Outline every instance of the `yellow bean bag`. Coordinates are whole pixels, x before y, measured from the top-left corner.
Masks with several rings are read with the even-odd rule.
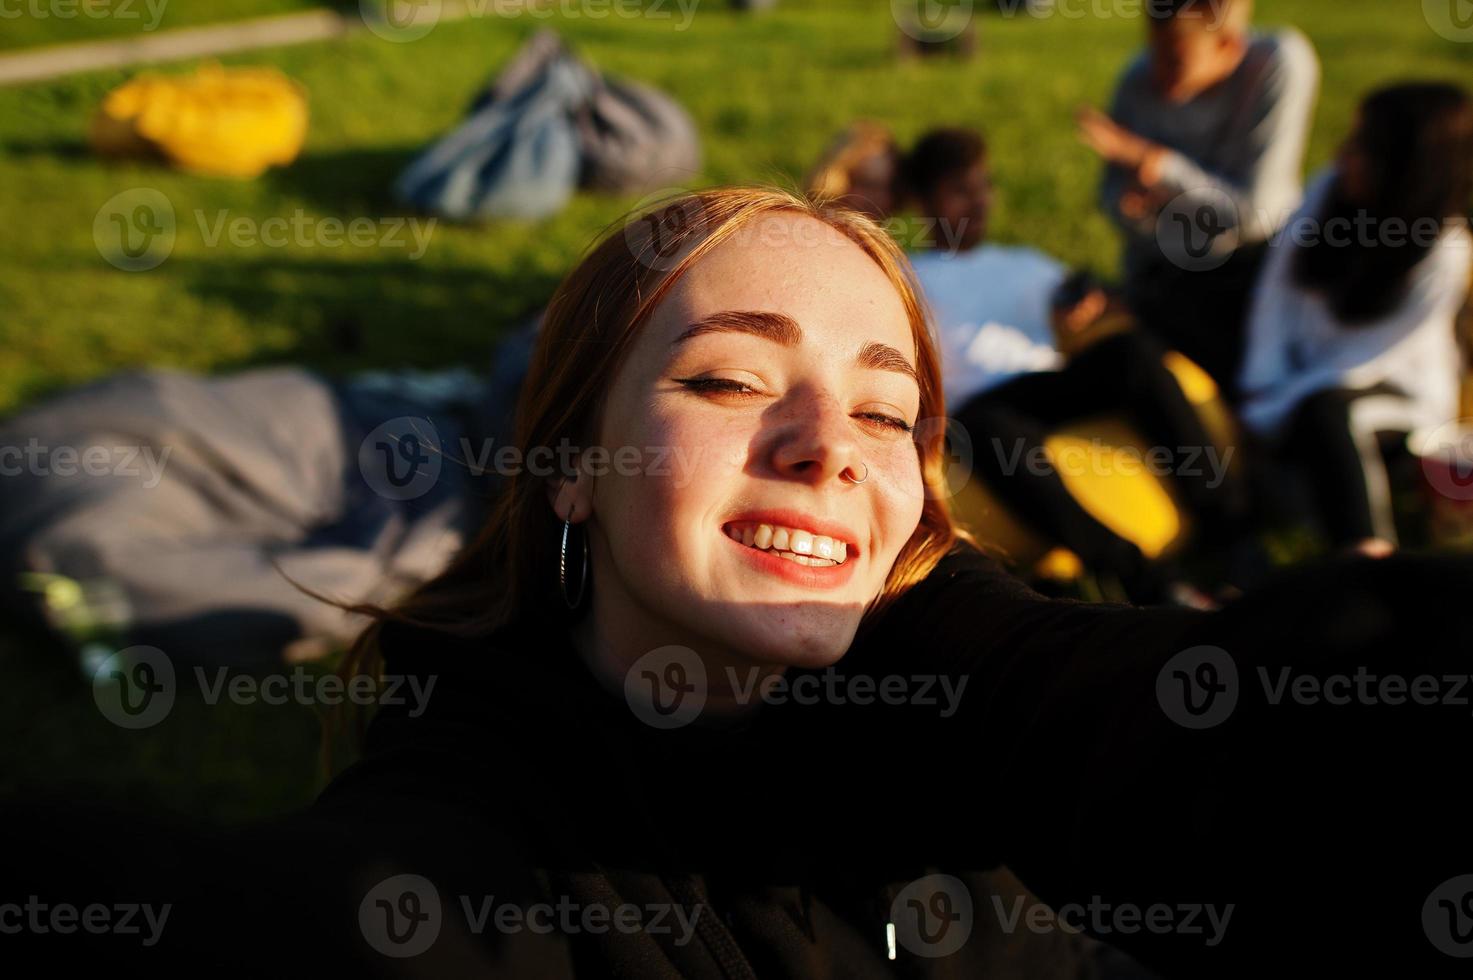
[[[108,94],[92,120],[88,139],[95,152],[108,156],[159,156],[183,170],[202,174],[246,178],[257,176],[270,166],[289,163],[298,155],[305,139],[308,113],[304,89],[281,73],[271,68],[225,68],[211,63],[186,76],[140,75]]]
[[[1044,448],[1064,482],[1081,506],[1108,528],[1136,545],[1150,559],[1177,552],[1190,535],[1190,520],[1180,506],[1173,487],[1140,464],[1149,446],[1128,423],[1116,417],[1101,417],[1073,423],[1048,436]],[[982,482],[973,479],[952,500],[957,519],[972,529],[980,541],[1042,577],[1064,580],[1080,577],[1084,570],[1079,558],[1021,522]],[[1170,352],[1163,359],[1198,412],[1212,440],[1221,448],[1235,444],[1237,427],[1214,382],[1200,367],[1178,353]]]

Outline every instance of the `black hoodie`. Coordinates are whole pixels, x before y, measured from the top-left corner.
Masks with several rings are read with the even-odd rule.
[[[1088,976],[1092,953],[1071,934],[1079,925],[1174,977],[1236,977],[1272,965],[1296,975],[1385,961],[1426,977],[1463,966],[1430,942],[1421,914],[1433,888],[1473,867],[1450,776],[1451,746],[1468,743],[1473,721],[1454,704],[1399,712],[1383,703],[1338,704],[1283,696],[1282,671],[1320,679],[1363,671],[1444,677],[1473,669],[1462,597],[1473,594],[1473,568],[1465,558],[1347,562],[1308,568],[1217,615],[1044,600],[973,550],[962,547],[868,627],[833,671],[797,672],[736,726],[656,727],[593,680],[558,623],[522,624],[482,641],[395,628],[385,636],[388,671],[440,676],[427,710],[384,709],[372,725],[365,758],[322,795],[318,814],[342,820],[377,809],[390,871],[422,874],[441,893],[443,936],[491,964],[532,963],[540,975],[659,977]],[[645,928],[473,929],[472,915],[494,893],[493,905],[638,906]],[[1183,714],[1177,681],[1203,681],[1203,658],[1219,666],[1234,703],[1221,719]],[[1011,871],[1062,914],[1069,931],[1035,910]],[[1357,816],[1383,795],[1403,804],[1395,819]]]
[[[395,626],[384,633],[388,675],[416,674],[428,700],[380,708],[361,760],[339,776],[309,812],[220,841],[113,822],[111,839],[133,838],[77,879],[34,825],[14,883],[47,894],[139,894],[140,881],[175,903],[159,962],[246,976],[826,977],[959,976],[1063,978],[1088,975],[1093,953],[1073,932],[1082,927],[1172,978],[1375,975],[1422,978],[1464,975],[1473,949],[1473,849],[1466,827],[1472,567],[1466,558],[1338,562],[1304,569],[1219,613],[1135,609],[1046,600],[1018,584],[992,562],[963,548],[879,616],[832,672],[795,672],[737,725],[647,723],[632,702],[604,691],[572,651],[564,623],[522,623],[481,640]],[[1373,685],[1348,700],[1334,677],[1432,679],[1437,703],[1408,703],[1406,689]],[[140,951],[98,939],[115,971]],[[1033,907],[1018,879],[1059,913]],[[76,839],[57,823],[54,840]]]
[[[336,821],[374,808],[394,841],[392,874],[414,873],[435,884],[443,925],[465,949],[480,948],[488,967],[530,959],[555,975],[724,978],[906,976],[1093,977],[1092,945],[1060,929],[1029,931],[1018,924],[1036,902],[1000,864],[996,847],[1001,802],[957,776],[934,747],[965,708],[971,683],[940,647],[926,652],[907,640],[908,662],[897,662],[891,640],[871,633],[832,671],[794,671],[736,724],[695,720],[672,728],[656,728],[597,682],[572,649],[565,625],[520,623],[489,638],[465,640],[430,631],[390,627],[383,640],[387,674],[411,673],[434,691],[417,717],[410,706],[382,709],[371,725],[364,760],[341,776],[320,799],[316,810]],[[953,953],[942,943],[943,920],[932,924],[930,943],[898,915],[929,915],[931,893],[915,912],[904,889],[916,882],[957,889],[954,899],[971,905],[965,943]],[[957,556],[932,581],[967,568],[1001,598],[1054,610],[987,561]],[[452,825],[475,827],[476,851],[494,850],[493,871],[464,854],[462,838],[435,831],[439,810]],[[622,907],[629,928],[583,920],[585,909]],[[932,807],[972,815],[949,833],[934,829]],[[533,910],[558,926],[555,939],[520,923]],[[907,618],[932,590],[923,588],[891,613]]]

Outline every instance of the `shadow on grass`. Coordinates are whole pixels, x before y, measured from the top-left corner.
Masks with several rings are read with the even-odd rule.
[[[302,200],[325,213],[344,216],[395,214],[405,213],[392,194],[392,184],[423,147],[410,146],[399,148],[378,148],[304,154],[288,166],[269,171],[261,178],[272,191]]]
[[[38,158],[71,161],[95,159],[88,144],[84,140],[68,138],[59,139],[7,141],[0,144],[0,156],[23,160]]]
[[[0,669],[6,678],[0,700],[0,797],[73,799],[186,817],[215,826],[229,826],[297,809],[309,803],[319,789],[319,723],[313,708],[297,704],[238,704],[222,698],[213,703],[192,682],[180,684],[179,696],[165,719],[152,727],[129,731],[112,724],[97,706],[92,689],[69,651],[45,636],[11,628],[0,635]],[[95,839],[77,842],[79,848],[107,842],[108,827],[98,827]]]
[[[183,277],[187,289],[205,299],[233,304],[249,321],[288,325],[291,337],[284,343],[262,343],[263,355],[220,366],[221,370],[287,361],[337,371],[403,366],[426,367],[462,366],[486,370],[494,343],[543,308],[558,279],[528,262],[508,272],[474,267],[432,267],[406,259],[372,262],[276,259],[250,262],[206,262],[171,259],[171,269]]]

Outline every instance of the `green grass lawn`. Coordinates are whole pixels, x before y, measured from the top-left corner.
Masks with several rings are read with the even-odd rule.
[[[248,183],[186,176],[145,164],[109,165],[85,151],[87,120],[103,95],[129,75],[118,70],[0,92],[0,412],[11,411],[46,392],[131,366],[150,364],[216,371],[269,362],[300,361],[334,371],[372,366],[478,364],[507,325],[539,307],[579,253],[634,201],[580,196],[563,214],[542,223],[436,228],[421,259],[401,248],[235,247],[206,233],[219,217],[337,219],[393,214],[387,186],[416,150],[455,122],[471,95],[543,20],[485,17],[444,24],[414,43],[391,43],[364,32],[339,42],[254,53],[232,61],[277,65],[310,92],[313,124],[305,152],[295,164]],[[693,113],[704,137],[707,169],[695,182],[794,181],[838,128],[858,115],[884,120],[907,141],[937,123],[981,126],[991,141],[998,190],[995,237],[1042,247],[1077,265],[1113,273],[1118,253],[1112,230],[1093,208],[1099,166],[1074,139],[1070,117],[1078,103],[1105,103],[1115,76],[1140,40],[1141,21],[1123,18],[982,18],[980,54],[973,60],[898,63],[889,3],[785,0],[767,16],[745,16],[706,0],[683,32],[677,19],[568,18],[555,25],[599,67],[657,84],[676,95]],[[314,725],[306,709],[223,709],[184,704],[157,729],[126,733],[103,722],[85,689],[28,641],[0,641],[0,668],[9,682],[0,709],[0,788],[64,781],[228,821],[308,800],[315,784]],[[1259,0],[1261,22],[1300,25],[1318,46],[1326,74],[1308,165],[1320,167],[1348,128],[1358,96],[1380,82],[1409,77],[1473,78],[1473,44],[1450,43],[1428,27],[1418,5],[1371,0]],[[129,273],[106,264],[93,241],[93,219],[110,197],[139,187],[165,194],[179,219],[175,249],[158,269]],[[296,0],[234,0],[194,19],[302,8]],[[61,40],[54,22],[5,34],[4,47]]]

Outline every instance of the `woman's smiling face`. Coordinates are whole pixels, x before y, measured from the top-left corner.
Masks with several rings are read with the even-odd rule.
[[[636,446],[647,464],[637,475],[615,466],[585,485],[591,516],[592,573],[598,629],[728,651],[761,663],[812,666],[830,665],[847,650],[866,605],[879,594],[897,556],[918,526],[924,500],[922,473],[912,432],[920,406],[915,337],[903,300],[881,267],[854,242],[822,222],[799,214],[775,213],[756,220],[694,262],[664,297],[631,346],[602,407],[598,444],[610,451]]]

